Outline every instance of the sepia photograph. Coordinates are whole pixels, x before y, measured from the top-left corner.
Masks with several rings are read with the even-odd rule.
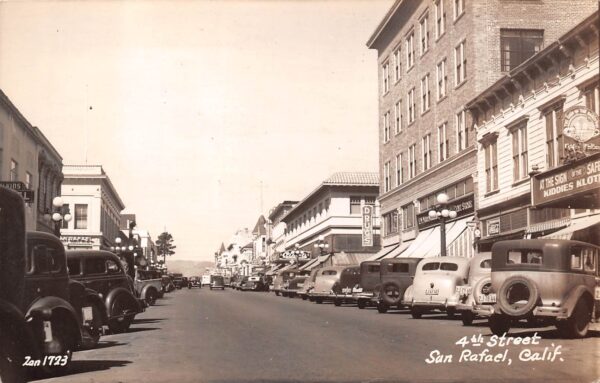
[[[0,0],[0,383],[415,383],[484,382],[600,383],[600,0]]]

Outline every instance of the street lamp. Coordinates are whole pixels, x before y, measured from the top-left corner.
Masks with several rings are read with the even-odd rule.
[[[317,242],[314,243],[314,247],[320,250],[320,255],[322,255],[326,253],[328,248],[329,248],[329,244],[324,241],[324,237],[323,235],[319,235]]]
[[[44,215],[47,221],[52,220],[54,223],[54,235],[60,238],[61,232],[60,234],[61,224],[62,221],[69,222],[72,218],[67,206],[67,208],[63,210],[63,201],[61,197],[57,196],[52,200],[52,205],[55,211],[51,215],[48,210]]]
[[[437,205],[438,210],[434,209],[429,211],[428,216],[432,219],[438,218],[440,221],[440,227],[441,249],[440,256],[446,256],[446,235],[445,224],[447,219],[453,219],[457,217],[457,212],[446,208],[448,203],[449,196],[444,193],[440,193],[437,197],[438,207]]]

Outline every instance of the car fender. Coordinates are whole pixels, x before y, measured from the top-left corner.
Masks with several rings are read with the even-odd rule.
[[[567,295],[563,302],[561,306],[567,310],[564,318],[569,318],[572,314],[575,307],[577,303],[581,297],[587,294],[593,303],[593,295],[585,285],[579,285],[571,290]],[[562,314],[560,318],[563,318]]]
[[[142,289],[140,295],[140,296],[142,299],[146,299],[147,292],[151,289],[155,290],[156,295],[158,296],[160,292],[154,285],[150,284],[146,284]]]
[[[125,299],[130,309],[138,313],[143,311],[138,301],[130,291],[122,287],[118,287],[109,292],[105,300],[105,306],[109,317],[113,316],[112,310],[112,306],[116,299]]]
[[[98,307],[100,311],[102,318],[102,323],[107,325],[108,321],[108,316],[107,312],[106,307],[103,300],[98,293],[94,290],[86,288],[85,295],[85,300]]]
[[[47,296],[39,299],[30,305],[25,316],[26,320],[34,317],[36,311],[45,311],[50,310],[52,319],[60,315],[64,315],[71,323],[73,334],[78,345],[82,339],[82,327],[76,311],[70,303],[58,297],[52,296]]]
[[[413,295],[413,286],[412,284],[408,287],[407,287],[404,293],[402,301],[402,304],[407,305],[412,305]]]
[[[31,357],[37,358],[41,357],[41,353],[31,328],[27,325],[23,313],[14,305],[8,301],[0,300],[0,326],[16,336],[25,350],[29,353]]]

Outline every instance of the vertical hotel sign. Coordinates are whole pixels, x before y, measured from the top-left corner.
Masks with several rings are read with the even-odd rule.
[[[374,206],[370,205],[364,205],[362,208],[362,247],[368,247],[373,246],[373,216]]]

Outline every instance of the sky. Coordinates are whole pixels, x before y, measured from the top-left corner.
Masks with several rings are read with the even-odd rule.
[[[222,241],[227,242],[238,229],[253,228],[259,216],[284,200],[300,200],[332,174],[339,171],[378,171],[377,53],[366,48],[366,42],[394,1],[390,0],[336,1],[44,1],[0,1],[0,87],[33,126],[38,126],[63,157],[63,164],[102,164],[126,206],[125,213],[136,213],[138,228],[148,229],[155,238],[165,229],[173,235],[177,252],[172,259],[212,260]]]

